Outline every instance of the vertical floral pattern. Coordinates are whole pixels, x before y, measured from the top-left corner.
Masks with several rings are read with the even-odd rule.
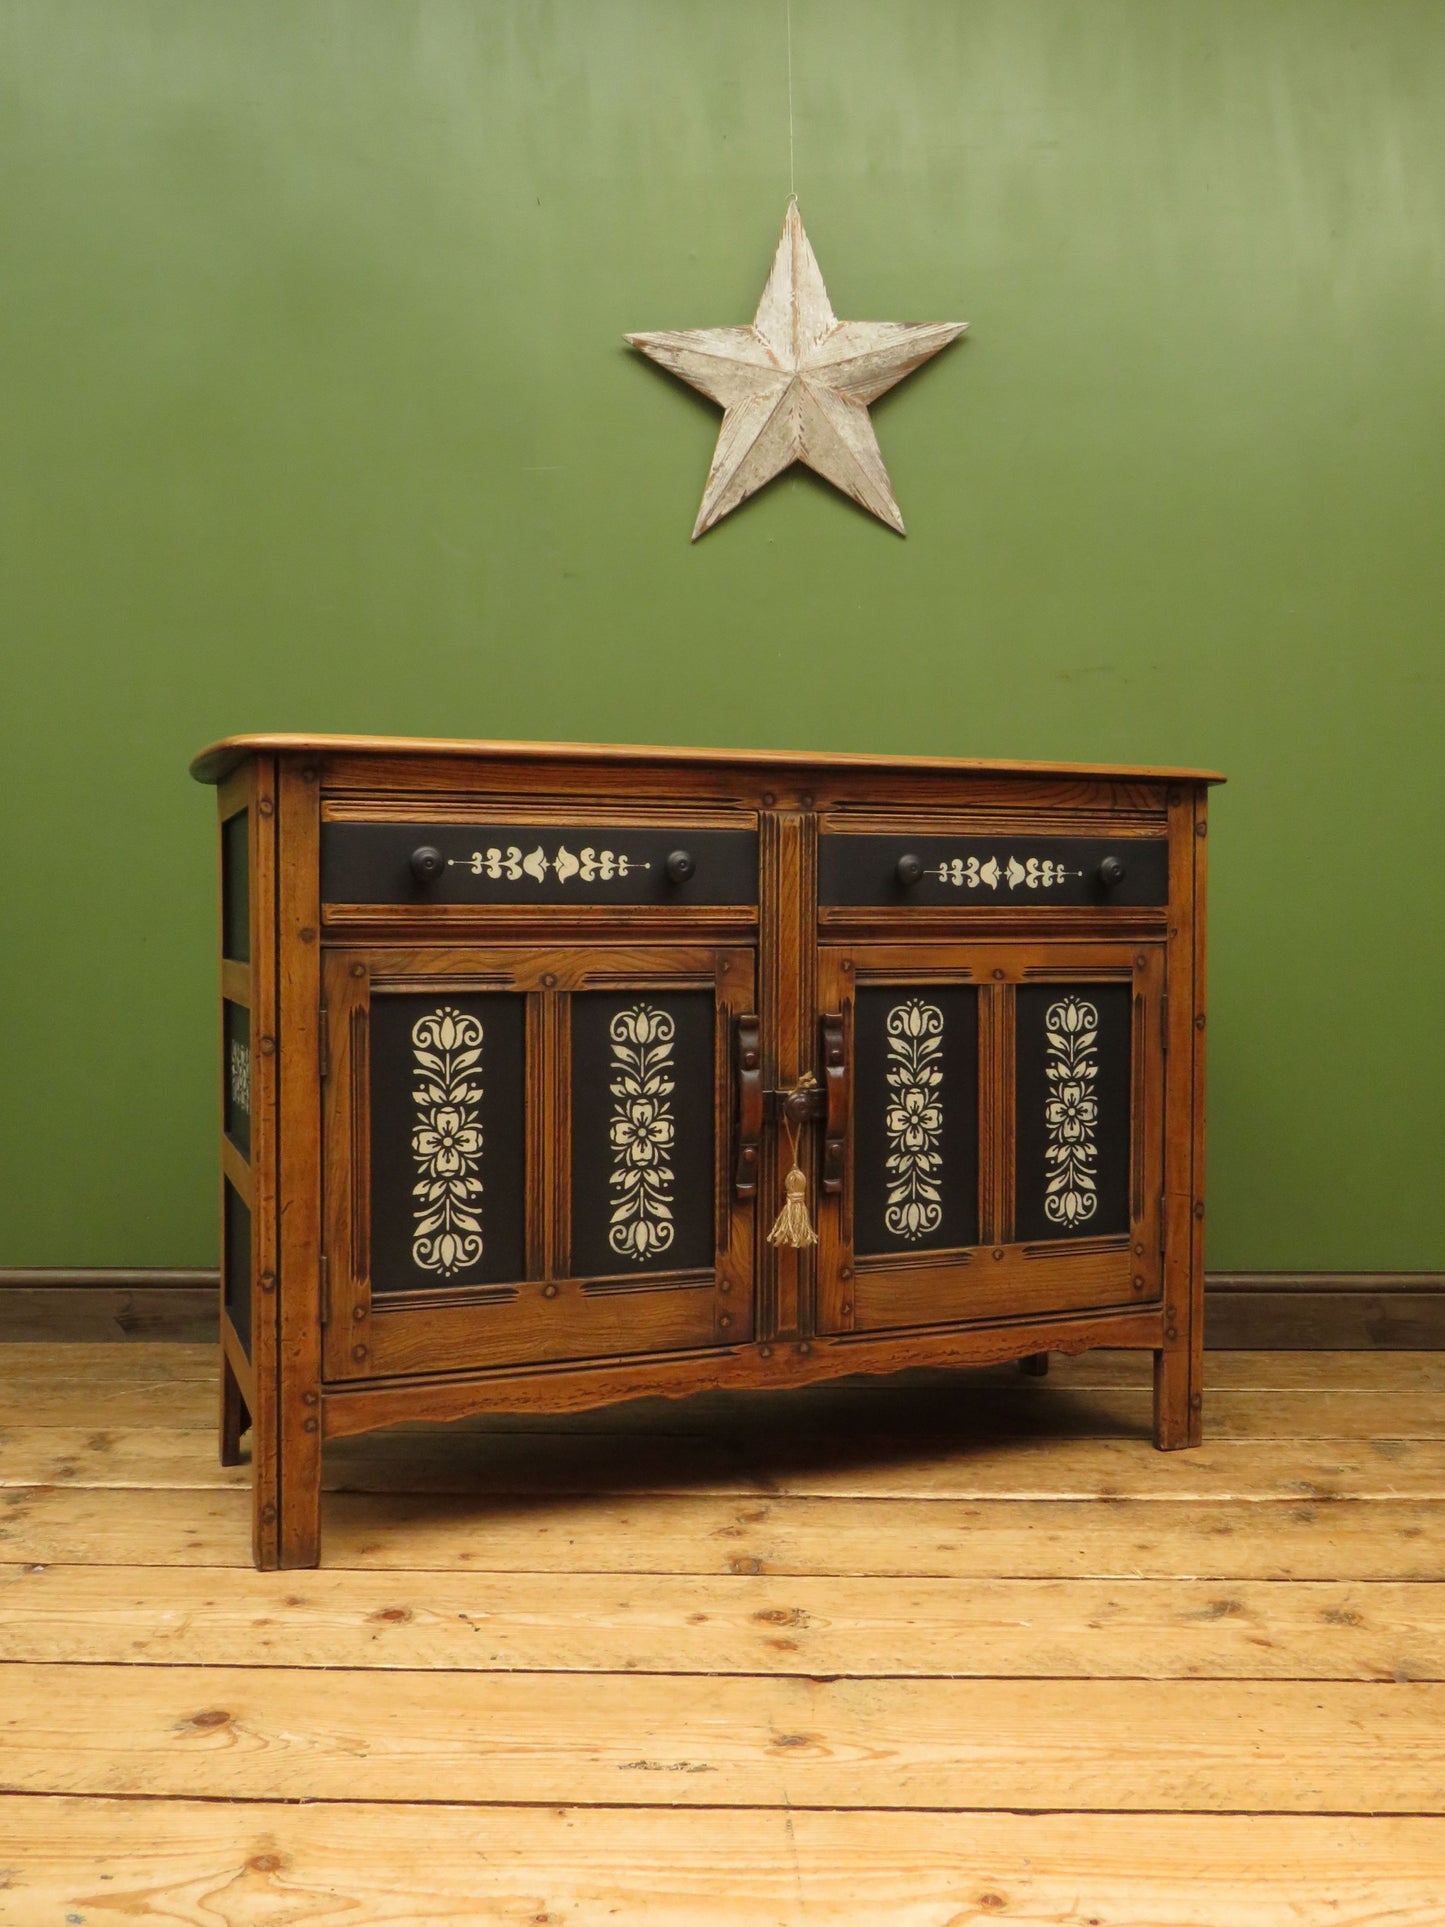
[[[671,1197],[675,1174],[670,1160],[676,1132],[670,1100],[675,1089],[672,1056],[675,1022],[669,1012],[641,1002],[613,1018],[609,1028],[612,1050],[612,1079],[609,1087],[614,1101],[609,1133],[614,1167],[609,1180],[615,1199],[610,1218],[609,1243],[615,1252],[639,1263],[667,1249],[675,1239]]]
[[[229,1091],[232,1106],[250,1116],[250,1055],[248,1046],[234,1037],[229,1045]]]
[[[480,1167],[483,1142],[478,1110],[483,1093],[480,1075],[483,1029],[480,1020],[445,1006],[418,1020],[412,1029],[413,1061],[417,1084],[412,1096],[418,1110],[411,1145],[419,1175],[412,1191],[416,1202],[412,1250],[417,1267],[450,1277],[478,1262],[483,1252]]]
[[[1045,1213],[1051,1221],[1067,1228],[1079,1227],[1093,1216],[1097,1207],[1097,1048],[1099,1017],[1096,1006],[1071,995],[1049,1006],[1045,1014],[1045,1071],[1047,1082],[1045,1106]]]
[[[915,998],[892,1007],[887,1016],[888,1057],[887,1080],[889,1093],[884,1123],[889,1145],[886,1167],[889,1178],[884,1221],[890,1234],[912,1241],[936,1231],[941,1223],[942,1041],[944,1024],[941,1009]]]

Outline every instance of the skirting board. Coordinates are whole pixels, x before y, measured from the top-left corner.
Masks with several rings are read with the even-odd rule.
[[[1276,1273],[1215,1273],[1206,1275],[1205,1347],[1224,1350],[1445,1350],[1445,1271],[1412,1272]]]
[[[1208,1348],[1226,1350],[1445,1350],[1445,1272],[1272,1273],[1217,1273],[1208,1275],[1205,1328]],[[218,1274],[211,1269],[0,1269],[0,1342],[142,1340],[212,1343],[218,1335]]]
[[[219,1335],[219,1273],[210,1269],[0,1269],[0,1342],[53,1342],[152,1341],[216,1343]]]

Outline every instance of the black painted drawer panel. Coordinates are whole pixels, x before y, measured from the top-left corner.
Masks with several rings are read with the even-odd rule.
[[[758,837],[754,830],[676,826],[608,827],[569,825],[323,822],[321,833],[321,897],[327,903],[397,905],[605,904],[680,907],[754,905],[758,895]],[[443,867],[430,879],[413,867],[414,854],[430,849],[440,854]],[[691,861],[690,873],[679,874],[685,866],[668,862],[680,852]]]
[[[1164,837],[1099,838],[992,835],[973,837],[895,834],[824,834],[819,841],[820,904],[833,907],[980,906],[1163,906],[1168,900],[1168,842]]]

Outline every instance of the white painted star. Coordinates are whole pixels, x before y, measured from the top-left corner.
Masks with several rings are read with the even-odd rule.
[[[626,341],[724,407],[725,413],[692,539],[696,539],[778,473],[800,460],[901,534],[906,532],[867,410],[872,402],[965,331],[967,323],[919,324],[838,321],[833,312],[797,206],[791,198],[768,280],[751,326],[629,334]]]

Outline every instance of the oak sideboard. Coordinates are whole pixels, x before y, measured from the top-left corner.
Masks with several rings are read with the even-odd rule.
[[[773,1387],[928,1364],[963,1367],[1107,1345],[1153,1352],[1157,1446],[1197,1444],[1201,1426],[1205,865],[1209,771],[327,736],[253,735],[215,743],[191,767],[219,798],[222,1328],[221,1458],[234,1465],[251,1426],[254,1557],[260,1567],[314,1566],[319,1554],[323,1444],[393,1423],[491,1411],[568,1411],[646,1395]]]

